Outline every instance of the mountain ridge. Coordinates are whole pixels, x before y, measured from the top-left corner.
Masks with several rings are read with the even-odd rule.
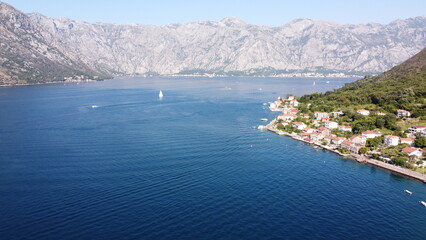
[[[0,2],[1,6],[0,17],[5,20],[12,14],[22,14],[21,22],[10,25],[14,31],[20,31],[21,25],[26,22],[38,29],[40,37],[32,36],[19,40],[28,41],[25,46],[16,47],[13,41],[9,45],[26,51],[9,52],[1,48],[1,59],[0,84],[5,81],[1,74],[10,74],[7,83],[13,84],[18,82],[43,81],[40,77],[34,80],[31,75],[22,77],[16,69],[23,69],[28,72],[37,72],[40,76],[48,75],[48,79],[58,81],[65,76],[79,72],[88,76],[99,75],[188,75],[201,74],[237,76],[296,76],[302,74],[312,74],[316,76],[331,74],[361,75],[376,74],[387,70],[413,55],[426,46],[426,16],[393,21],[386,25],[372,23],[360,24],[339,24],[322,20],[296,19],[282,26],[274,27],[250,24],[234,17],[228,17],[218,21],[207,21],[171,24],[159,26],[135,24],[90,23],[77,21],[67,18],[50,18],[37,13],[25,14],[6,4]],[[34,53],[42,59],[43,48],[56,49],[58,54],[50,56],[44,65],[31,68],[18,61],[13,69],[5,63],[7,57],[24,58],[29,57],[27,62],[37,65],[38,57],[31,57]],[[54,77],[54,69],[67,73]],[[41,41],[43,46],[33,45],[34,41]],[[0,37],[9,36],[7,32],[0,32]],[[45,64],[52,67],[44,70]],[[8,23],[1,21],[0,27]]]

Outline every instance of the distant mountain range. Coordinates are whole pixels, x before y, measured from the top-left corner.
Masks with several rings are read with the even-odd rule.
[[[63,18],[55,19],[38,14],[25,14],[4,3],[0,3],[0,85],[33,82],[59,81],[69,77],[82,76],[89,78],[125,74],[167,75],[174,74],[210,74],[233,75],[270,76],[276,75],[287,76],[303,73],[318,73],[325,74],[336,73],[362,75],[375,74],[389,69],[418,52],[426,46],[426,17],[419,17],[403,20],[397,20],[386,25],[372,23],[352,25],[341,25],[329,22],[306,19],[298,19],[279,27],[260,26],[246,23],[236,18],[226,18],[218,22],[208,21],[160,26],[129,24],[86,23]]]

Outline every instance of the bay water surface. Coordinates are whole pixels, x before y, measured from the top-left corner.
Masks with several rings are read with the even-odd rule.
[[[426,199],[426,189],[424,184],[314,148],[298,141],[253,128],[263,123],[260,118],[274,119],[278,113],[270,112],[265,103],[290,93],[299,95],[330,90],[355,79],[271,78],[130,78],[97,82],[29,86],[0,89],[0,239],[413,239],[426,239],[426,209],[418,201]],[[161,89],[165,97],[160,100],[157,95]],[[412,191],[413,195],[404,194],[405,189]]]

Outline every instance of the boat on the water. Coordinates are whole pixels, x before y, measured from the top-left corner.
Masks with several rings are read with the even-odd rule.
[[[159,94],[159,98],[163,98],[164,96],[162,90],[160,90]]]
[[[265,122],[269,120],[266,118],[261,118],[260,120]]]
[[[265,127],[267,126],[262,125],[259,125],[257,129],[262,130],[268,129]]]
[[[426,202],[424,201],[420,201],[421,204],[426,207]]]
[[[406,193],[410,195],[414,193],[408,190],[404,190]]]
[[[100,106],[94,105],[92,105],[91,108],[98,108]]]

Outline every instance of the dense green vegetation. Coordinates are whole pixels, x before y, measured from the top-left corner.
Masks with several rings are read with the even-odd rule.
[[[341,88],[324,93],[316,93],[304,96],[299,99],[303,103],[312,103],[311,111],[330,112],[334,110],[343,110],[341,109],[351,110],[363,108],[373,111],[379,111],[387,113],[393,113],[398,109],[404,109],[412,112],[412,117],[417,117],[426,118],[426,51],[424,48],[422,51],[402,64],[380,75],[373,77],[367,76],[360,80],[347,84]],[[380,126],[386,124],[391,124],[389,118],[386,122],[386,116],[376,120],[375,124],[372,122],[359,125],[372,124],[379,128],[384,127],[392,129],[397,126]]]

